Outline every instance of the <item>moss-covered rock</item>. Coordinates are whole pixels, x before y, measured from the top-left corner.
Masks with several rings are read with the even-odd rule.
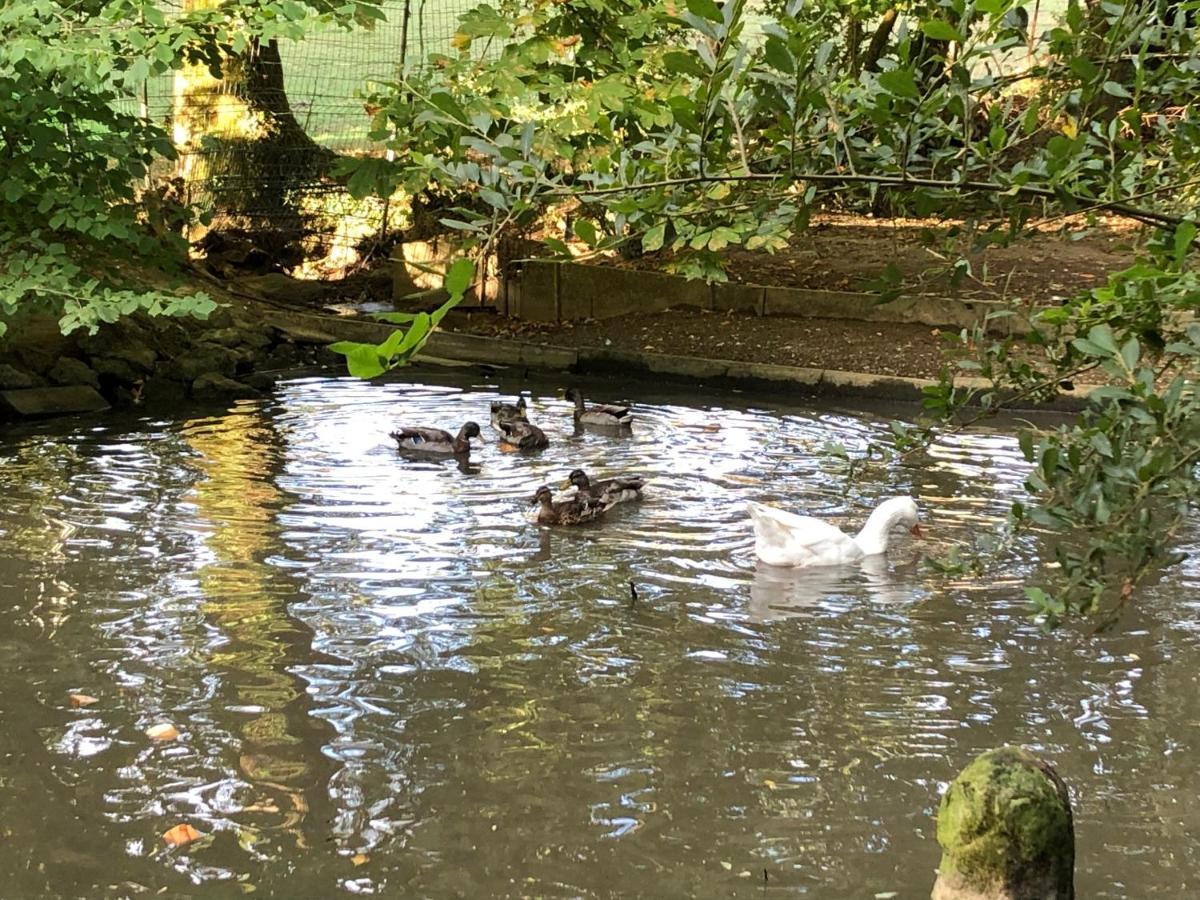
[[[937,835],[943,854],[932,900],[1068,900],[1073,897],[1074,837],[1070,799],[1065,785],[1049,764],[1019,748],[1007,747],[982,753],[951,784],[943,796],[938,814]]]

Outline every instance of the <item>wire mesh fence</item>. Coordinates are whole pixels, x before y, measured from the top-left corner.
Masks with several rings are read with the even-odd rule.
[[[215,227],[269,233],[307,258],[321,258],[334,269],[354,256],[354,247],[383,236],[393,227],[385,200],[355,200],[325,174],[330,153],[364,155],[385,153],[384,143],[370,138],[372,119],[363,99],[374,87],[423,68],[430,53],[448,51],[460,15],[476,4],[477,0],[381,0],[382,19],[369,28],[344,29],[332,24],[297,41],[282,41],[247,61],[247,71],[218,81],[200,69],[148,80],[139,94],[140,111],[170,130],[180,156],[174,167],[174,188],[185,200],[211,212]],[[271,109],[270,138],[247,122],[246,103]],[[182,0],[163,0],[168,15],[182,10]]]

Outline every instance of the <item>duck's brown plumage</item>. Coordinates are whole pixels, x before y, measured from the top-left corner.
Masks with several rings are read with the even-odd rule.
[[[626,475],[594,482],[590,480],[586,473],[580,469],[575,469],[568,477],[568,483],[576,488],[578,494],[585,495],[608,505],[626,501],[641,499],[641,492],[646,480],[639,476]]]
[[[609,506],[588,496],[577,495],[571,499],[554,501],[552,492],[548,486],[541,486],[530,502],[539,506],[533,517],[538,524],[568,526],[596,520],[606,512]]]
[[[515,404],[510,404],[500,401],[492,401],[490,407],[491,423],[495,428],[499,429],[502,422],[509,421],[528,421],[525,397],[519,397]]]
[[[513,420],[499,422],[498,428],[502,432],[501,443],[519,450],[543,449],[549,445],[549,439],[542,430],[526,421]]]

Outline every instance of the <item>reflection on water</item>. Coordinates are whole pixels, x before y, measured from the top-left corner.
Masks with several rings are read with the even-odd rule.
[[[1198,872],[1194,722],[1199,721],[1196,567],[1169,572],[1112,636],[1043,635],[1026,617],[1020,587],[1037,562],[1025,544],[1004,576],[984,582],[935,576],[919,564],[920,547],[901,539],[888,559],[844,571],[785,571],[755,564],[744,501],[757,500],[851,524],[894,493],[919,496],[935,546],[965,543],[1000,520],[1019,490],[1024,468],[1013,440],[989,433],[943,441],[922,460],[876,474],[845,497],[835,462],[821,458],[821,445],[887,440],[882,418],[845,411],[781,405],[775,400],[600,382],[583,386],[587,395],[639,404],[631,438],[577,430],[553,383],[482,382],[476,374],[427,370],[388,386],[312,378],[282,385],[275,401],[189,419],[56,423],[0,438],[0,741],[6,808],[0,863],[14,895],[141,894],[328,896],[339,892],[426,896],[860,896],[926,894],[938,856],[932,819],[941,786],[979,750],[1010,741],[1054,758],[1076,794],[1080,896],[1186,895]],[[521,387],[532,389],[530,413],[555,442],[541,455],[502,454],[488,430],[470,465],[398,458],[386,434],[398,422],[454,428]],[[620,506],[601,524],[556,532],[529,525],[521,513],[538,484],[557,484],[576,466],[600,476],[634,470],[650,478],[645,502]],[[159,835],[186,820],[206,837],[170,851]],[[179,740],[155,744],[143,732],[161,721],[177,725]],[[73,690],[99,697],[97,705],[74,710],[66,698]]]
[[[780,568],[757,562],[750,587],[748,610],[752,621],[763,622],[794,616],[805,616],[813,609],[826,608],[830,603],[847,602],[861,596],[880,603],[910,603],[920,599],[921,595],[913,592],[912,579],[917,574],[911,564],[897,573],[894,564],[883,556],[866,557],[859,565],[847,569],[828,567],[809,569]]]

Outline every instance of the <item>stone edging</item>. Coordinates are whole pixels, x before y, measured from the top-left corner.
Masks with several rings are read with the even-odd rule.
[[[440,330],[431,337],[426,347],[433,356],[461,362],[526,366],[533,369],[566,370],[582,374],[619,374],[642,373],[688,379],[698,379],[736,386],[773,390],[796,391],[803,394],[920,403],[925,388],[936,384],[930,380],[907,377],[672,355],[655,353],[582,347],[577,349],[449,332]],[[1063,393],[1052,403],[1028,407],[1035,410],[1067,413],[1081,410],[1086,403],[1087,390],[1075,389]],[[958,383],[965,387],[984,387],[988,383],[981,379],[962,378]],[[432,361],[424,352],[420,358]]]

